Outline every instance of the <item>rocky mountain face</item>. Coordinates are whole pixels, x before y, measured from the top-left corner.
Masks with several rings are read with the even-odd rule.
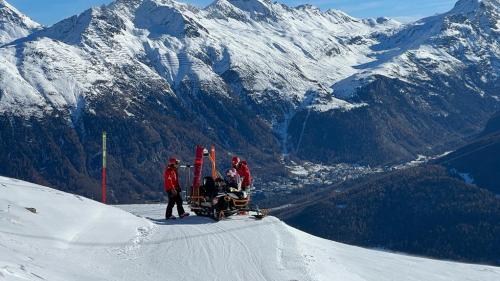
[[[452,11],[405,26],[386,18],[360,20],[335,10],[323,11],[308,5],[293,8],[265,0],[218,0],[204,9],[166,0],[118,0],[109,5],[91,9],[3,46],[0,50],[0,159],[9,165],[0,166],[0,173],[61,187],[90,196],[97,194],[100,171],[100,136],[103,129],[108,132],[110,149],[109,180],[116,200],[123,202],[159,199],[161,188],[161,173],[166,159],[173,154],[191,161],[195,144],[217,144],[223,168],[233,152],[247,157],[258,176],[286,174],[282,158],[328,163],[342,162],[381,165],[409,160],[420,154],[440,153],[452,146],[461,144],[464,137],[477,132],[499,105],[499,5],[497,0],[460,0]]]
[[[17,39],[24,37],[37,30],[41,28],[41,25],[33,21],[29,18],[21,13],[16,9],[12,6],[3,0],[0,0],[0,45],[5,44]]]
[[[430,154],[443,152],[464,143],[464,137],[479,132],[498,105],[500,84],[499,75],[499,30],[499,1],[482,1],[460,0],[451,12],[421,20],[403,27],[393,34],[378,36],[379,42],[371,47],[374,61],[356,66],[359,71],[353,75],[334,84],[334,96],[355,103],[369,105],[348,112],[332,111],[325,113],[318,112],[297,114],[292,122],[292,138],[294,143],[300,143],[302,147],[315,148],[316,152],[307,150],[297,152],[300,156],[315,155],[321,162],[334,157],[341,161],[349,160],[390,163],[396,159],[403,160],[417,153]],[[302,139],[299,134],[305,121],[312,125],[307,127]]]

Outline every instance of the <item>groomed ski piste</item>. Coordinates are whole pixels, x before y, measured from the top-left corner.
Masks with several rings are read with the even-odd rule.
[[[440,261],[360,248],[318,238],[295,229],[273,217],[267,217],[259,221],[243,216],[232,217],[216,223],[210,219],[195,216],[168,222],[162,220],[165,205],[132,205],[115,207],[107,206],[91,200],[45,187],[9,178],[0,177],[0,280],[83,280],[258,280],[287,281],[294,280],[363,281],[368,280],[463,281],[500,281],[500,268],[487,266]],[[31,212],[25,208],[36,208],[36,213]]]

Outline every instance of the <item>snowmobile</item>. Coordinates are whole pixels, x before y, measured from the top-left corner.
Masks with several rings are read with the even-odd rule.
[[[251,213],[255,219],[262,219],[267,215],[267,211],[259,209],[258,206],[251,206],[250,201],[251,196],[250,191],[242,191],[241,188],[242,179],[239,179],[237,186],[232,185],[227,183],[216,169],[215,156],[215,149],[213,145],[210,152],[201,146],[196,146],[196,158],[194,166],[194,173],[193,182],[188,191],[187,200],[192,211],[197,215],[210,217],[217,221],[228,217],[234,215]],[[204,177],[201,182],[203,163],[203,157],[210,159],[212,166],[212,175]]]

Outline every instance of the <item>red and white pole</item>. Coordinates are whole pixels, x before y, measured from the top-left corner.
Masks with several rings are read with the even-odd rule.
[[[106,204],[106,162],[107,154],[106,141],[107,135],[106,137],[106,133],[104,130],[102,137],[102,146],[103,150],[102,155],[103,155],[102,166],[102,203],[105,204]]]
[[[211,153],[210,155],[212,163],[212,178],[215,179],[217,178],[216,162],[215,145],[212,145],[211,148]]]

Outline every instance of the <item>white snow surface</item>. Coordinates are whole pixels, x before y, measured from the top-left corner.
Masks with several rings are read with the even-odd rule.
[[[24,37],[28,35],[35,30],[41,28],[41,25],[35,22],[28,17],[23,14],[4,0],[0,0],[0,46],[20,38]]]
[[[315,237],[288,226],[276,218],[270,217],[257,221],[245,216],[234,217],[217,223],[209,219],[195,216],[170,222],[150,220],[144,217],[159,219],[164,215],[164,204],[148,205],[106,206],[91,200],[45,187],[0,176],[0,280],[65,280],[202,280],[319,280],[364,281],[368,280],[445,281],[495,281],[500,279],[500,268],[440,261],[365,249],[346,245]],[[36,208],[36,213],[28,212],[27,207]]]

